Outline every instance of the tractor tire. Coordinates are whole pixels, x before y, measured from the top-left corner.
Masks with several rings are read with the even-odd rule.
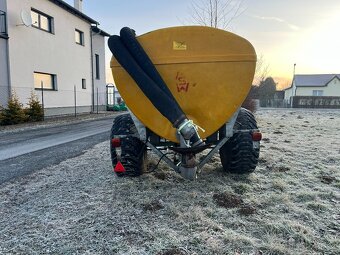
[[[125,168],[125,172],[121,173],[116,173],[118,177],[128,176],[132,177],[139,176],[145,171],[146,167],[146,145],[137,137],[138,133],[130,114],[123,114],[118,116],[114,119],[111,131],[110,141],[116,136],[125,136],[120,138],[121,144],[121,159],[120,161]],[[112,146],[111,141],[110,144],[111,158],[113,167],[115,167],[118,161],[117,156],[116,148]]]
[[[254,115],[249,111],[243,108],[241,108],[238,116],[235,123],[234,127],[234,131],[250,130],[247,132],[237,132],[221,147],[220,151],[220,156],[222,165],[224,170],[232,173],[239,174],[243,174],[250,173],[254,171],[257,165],[259,157],[260,150],[258,145],[258,148],[254,148],[253,143],[252,134],[251,130],[258,129],[256,121]]]

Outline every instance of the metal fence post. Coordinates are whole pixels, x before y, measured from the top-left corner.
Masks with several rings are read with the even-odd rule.
[[[115,101],[116,99],[115,92],[116,88],[114,85],[113,90],[113,105],[117,104],[116,103]]]
[[[76,85],[74,85],[74,109],[75,117],[77,117],[77,113],[76,106],[77,108],[76,98],[77,100],[76,95]]]
[[[41,89],[42,103],[43,117],[43,122],[45,119],[44,104],[44,90],[43,81],[41,81]]]
[[[98,110],[99,105],[98,107],[99,101],[99,96],[98,91],[98,87],[96,88],[97,96],[97,115],[99,112],[99,108]]]
[[[105,100],[106,104],[106,110],[107,112],[109,103],[108,94],[108,83],[106,86],[106,96],[105,94],[106,98]]]

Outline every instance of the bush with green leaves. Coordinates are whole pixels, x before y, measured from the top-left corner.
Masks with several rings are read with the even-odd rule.
[[[13,93],[10,98],[8,102],[7,107],[1,107],[0,112],[0,125],[10,125],[22,123],[26,121],[27,121],[28,117],[26,114],[22,104],[19,101],[19,100],[18,96],[14,93]]]

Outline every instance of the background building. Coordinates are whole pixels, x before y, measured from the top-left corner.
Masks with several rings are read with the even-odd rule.
[[[288,100],[293,96],[331,96],[340,97],[340,74],[312,74],[304,75],[298,74],[300,75],[295,75],[293,79],[292,86],[286,89],[285,90],[285,99]]]
[[[292,86],[289,88],[285,89],[285,100],[291,107],[298,108],[333,108],[340,109],[340,74],[310,74],[308,75],[295,75],[293,79]]]
[[[82,12],[83,0],[74,0],[74,7],[61,0],[0,0],[0,104],[5,106],[12,90],[16,93],[23,104],[27,103],[32,91],[38,95],[40,99],[44,98],[45,115],[56,115],[73,113],[75,104],[77,105],[77,112],[89,112],[95,110],[97,105],[106,105],[105,42],[105,37],[110,35],[98,28],[99,23]]]

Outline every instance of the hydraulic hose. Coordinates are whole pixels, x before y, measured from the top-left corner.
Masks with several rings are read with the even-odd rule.
[[[184,138],[186,140],[190,140],[190,146],[198,146],[205,143],[200,138],[196,127],[192,121],[188,120],[185,114],[160,75],[152,62],[144,50],[135,37],[134,31],[129,28],[125,27],[121,29],[120,36],[115,35],[110,37],[108,41],[108,45],[112,53],[120,64],[130,75],[145,95],[160,113],[172,123],[172,124]]]
[[[185,115],[174,99],[173,99],[158,86],[144,71],[137,62],[123,43],[119,36],[114,35],[109,38],[108,43],[110,50],[117,60],[121,65],[129,74],[134,80],[145,95],[161,114],[165,117],[176,127],[180,124],[186,119]]]
[[[157,70],[151,60],[142,47],[136,38],[134,30],[127,27],[125,27],[120,30],[120,37],[122,41],[133,57],[138,64],[144,71],[158,86],[164,93],[174,101],[177,106],[176,107],[180,108],[178,103]]]

